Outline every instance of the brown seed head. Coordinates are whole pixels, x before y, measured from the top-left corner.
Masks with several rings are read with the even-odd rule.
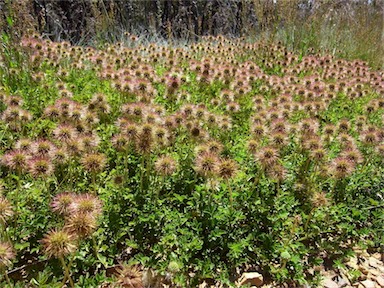
[[[92,235],[92,234],[95,230],[97,226],[96,219],[92,214],[88,213],[74,213],[67,217],[66,219],[66,223],[64,227],[64,231],[65,230],[70,234],[82,239],[86,238]]]
[[[16,255],[12,247],[9,243],[5,242],[0,242],[0,270],[1,270],[5,267],[7,267],[11,265],[13,258],[14,260]]]
[[[82,157],[81,162],[84,168],[88,171],[92,173],[96,173],[101,171],[105,168],[107,160],[105,155],[100,153],[92,153]]]
[[[160,156],[155,163],[155,168],[156,172],[163,176],[167,176],[171,175],[175,172],[177,167],[177,163],[175,159],[169,156]]]
[[[70,205],[69,210],[70,208],[71,213],[89,213],[94,215],[94,217],[98,217],[102,212],[102,203],[97,197],[87,193],[88,194],[82,194],[75,197],[74,202]]]
[[[41,156],[37,156],[35,157],[34,157],[28,161],[28,170],[30,174],[34,177],[46,177],[50,176],[53,172],[53,165],[52,163],[48,157]]]
[[[72,253],[76,250],[76,246],[74,240],[74,236],[70,234],[64,230],[58,230],[56,229],[51,231],[47,234],[45,236],[41,241],[45,253],[49,258],[53,257],[60,258]]]
[[[8,219],[12,217],[13,216],[13,212],[12,207],[10,203],[7,199],[2,196],[0,196],[0,224],[4,225]]]
[[[116,285],[117,287],[136,288],[140,288],[144,287],[143,283],[142,282],[142,273],[138,267],[126,264],[121,264],[119,268],[117,270],[117,276]]]
[[[195,171],[205,177],[211,177],[217,174],[217,167],[219,160],[217,156],[217,155],[210,153],[203,153],[200,155],[198,155],[195,161]]]
[[[352,162],[344,157],[338,157],[332,161],[330,169],[331,175],[337,179],[341,179],[346,177],[353,173],[355,167],[354,166],[353,162]]]
[[[70,192],[66,192],[58,194],[53,198],[53,199],[51,203],[52,210],[57,213],[64,215],[70,214],[69,213],[71,204],[74,202],[75,198],[75,194]]]
[[[220,161],[219,162],[217,167],[218,171],[218,175],[223,178],[225,179],[229,179],[234,177],[238,170],[238,165],[234,160],[230,159],[224,159]]]
[[[260,162],[263,167],[273,166],[277,162],[279,158],[278,151],[274,148],[266,146],[266,147],[261,148],[256,154],[256,159]]]
[[[328,206],[329,202],[329,201],[327,197],[325,192],[315,192],[312,197],[312,203],[314,207],[323,207]]]

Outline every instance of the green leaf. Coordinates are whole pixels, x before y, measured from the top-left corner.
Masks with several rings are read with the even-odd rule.
[[[6,20],[9,26],[12,27],[13,25],[13,20],[11,16],[7,16]]]
[[[283,259],[289,260],[291,257],[290,253],[287,251],[283,251],[282,253],[281,251],[280,257]]]
[[[100,254],[99,252],[97,255],[97,257],[100,262],[101,263],[102,263],[104,267],[108,267],[108,264],[107,257],[104,257],[106,256]]]
[[[26,242],[22,243],[16,243],[14,246],[14,248],[18,251],[24,250],[26,248],[30,246],[30,243],[29,242]]]

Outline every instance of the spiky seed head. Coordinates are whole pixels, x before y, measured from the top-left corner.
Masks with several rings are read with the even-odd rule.
[[[201,145],[196,146],[194,150],[194,152],[197,157],[202,155],[205,154],[209,153],[208,148],[205,144],[201,144]]]
[[[75,198],[75,194],[70,192],[66,192],[58,194],[52,199],[51,206],[53,211],[62,215],[66,215],[69,214],[71,205],[74,202]]]
[[[290,127],[288,123],[283,119],[280,118],[275,120],[271,123],[271,127],[273,131],[285,133],[288,132]]]
[[[202,132],[201,127],[198,126],[198,125],[194,125],[190,128],[190,132],[193,137],[197,137],[200,136],[201,132]]]
[[[329,124],[325,126],[324,126],[323,130],[324,134],[328,136],[332,136],[335,132],[336,131],[336,127],[334,125],[330,124]]]
[[[96,114],[92,112],[88,111],[89,112],[86,112],[83,119],[84,123],[90,126],[97,124],[99,122],[99,118],[97,118]]]
[[[210,113],[210,114],[207,115],[207,122],[209,125],[213,125],[216,124],[217,121],[216,116],[216,115]]]
[[[259,146],[259,142],[258,141],[254,139],[250,139],[247,143],[247,149],[251,154],[255,154],[256,153]]]
[[[4,225],[8,219],[12,217],[13,215],[12,205],[10,203],[5,197],[1,196],[0,197],[0,224],[2,224]]]
[[[251,129],[253,134],[257,137],[262,137],[265,133],[266,130],[263,124],[259,123],[256,124],[255,123]]]
[[[166,138],[167,134],[167,130],[165,128],[161,127],[156,127],[154,131],[154,135],[155,139],[159,141],[163,141]]]
[[[353,173],[355,167],[354,166],[353,162],[349,160],[344,157],[340,157],[336,158],[332,161],[330,169],[331,175],[337,179],[341,179],[346,177]]]
[[[77,132],[75,128],[70,125],[66,124],[62,124],[58,126],[57,127],[53,132],[53,136],[60,141],[66,142],[76,137],[77,136]]]
[[[325,158],[326,154],[326,152],[323,148],[319,147],[321,148],[317,148],[310,151],[310,156],[313,160],[317,161],[321,161]]]
[[[6,101],[7,105],[12,106],[22,106],[23,102],[23,100],[20,96],[12,95],[10,96],[6,99]]]
[[[124,181],[124,179],[122,175],[116,175],[113,179],[114,184],[119,185],[121,185]]]
[[[274,146],[279,148],[279,147],[283,146],[287,143],[288,137],[286,133],[275,131],[277,132],[272,132],[269,137],[271,141]]]
[[[266,167],[266,171],[268,176],[274,180],[276,181],[280,181],[280,182],[284,180],[286,176],[287,172],[285,168],[280,164],[277,163],[273,165]]]
[[[28,163],[29,157],[27,153],[23,151],[19,150],[13,150],[5,153],[2,158],[1,161],[4,165],[13,170],[17,171],[21,171],[25,170],[28,166]]]
[[[222,144],[219,142],[214,140],[206,143],[206,145],[208,152],[219,155],[223,150],[223,144]]]
[[[4,270],[2,269],[9,266],[12,264],[12,260],[14,260],[16,255],[10,243],[4,242],[0,242],[0,270]]]
[[[347,147],[354,146],[355,141],[353,137],[348,134],[344,133],[340,133],[342,134],[339,134],[338,139],[340,142],[342,147]]]
[[[205,108],[203,107],[199,107],[194,110],[194,112],[195,118],[200,120],[204,120],[206,118],[207,112]]]
[[[74,213],[72,214],[66,218],[66,223],[64,227],[64,231],[65,230],[70,234],[82,239],[86,238],[92,235],[92,234],[95,230],[97,226],[96,219],[91,213]]]
[[[338,124],[338,130],[341,132],[345,132],[346,134],[350,128],[350,124],[348,120],[344,119],[342,119]]]
[[[216,175],[219,161],[219,159],[216,154],[208,153],[204,153],[202,154],[197,156],[196,160],[195,161],[195,169],[197,173],[205,177],[211,177]]]
[[[100,139],[98,136],[92,133],[88,133],[86,134],[81,136],[79,139],[83,148],[85,152],[91,152],[99,145]]]
[[[53,165],[51,161],[48,157],[41,156],[37,156],[35,157],[34,157],[28,161],[28,170],[30,174],[34,177],[47,177],[51,175],[52,175],[54,168],[53,170]]]
[[[72,111],[70,113],[70,119],[76,122],[80,121],[81,120],[85,117],[85,110],[79,107],[79,108],[72,109]]]
[[[131,124],[126,125],[125,130],[125,132],[129,140],[136,140],[139,134],[139,129],[137,125],[133,123],[129,123]]]
[[[219,161],[217,168],[218,170],[218,174],[221,178],[228,179],[233,178],[236,174],[238,170],[238,165],[234,160],[230,159],[221,159],[223,160]]]
[[[318,208],[319,207],[324,207],[329,205],[329,201],[327,197],[325,192],[321,191],[322,192],[315,192],[312,197],[312,202],[313,206]]]
[[[140,131],[140,137],[152,137],[153,135],[154,129],[154,125],[150,123],[146,123],[142,125]]]
[[[54,257],[58,258],[63,257],[72,253],[76,250],[75,237],[63,229],[61,230],[55,229],[46,234],[44,238],[41,241],[43,248],[44,252],[49,258]]]
[[[107,160],[105,155],[101,153],[92,153],[86,155],[82,157],[81,162],[83,166],[88,172],[95,173],[100,172],[105,168]]]
[[[322,146],[321,139],[317,136],[314,136],[310,137],[302,137],[303,145],[307,150],[311,151],[322,148]]]
[[[350,149],[343,151],[340,155],[350,161],[355,164],[359,164],[363,162],[363,157],[359,150],[357,148],[353,148],[351,149]]]
[[[27,153],[31,152],[32,148],[32,141],[30,139],[26,138],[22,139],[20,139],[16,142],[15,147],[16,150],[22,151]]]
[[[117,270],[117,276],[116,285],[117,287],[132,288],[140,288],[144,287],[142,279],[142,273],[139,268],[138,266],[134,266],[127,264],[121,264],[119,268]]]
[[[169,156],[160,156],[155,163],[155,171],[161,175],[166,176],[172,175],[176,170],[177,166],[177,163],[175,159]]]
[[[68,153],[65,148],[60,148],[56,149],[53,155],[53,160],[55,164],[61,164],[66,163],[69,157]]]
[[[381,144],[377,146],[376,149],[377,153],[382,157],[384,157],[384,144]]]
[[[225,131],[230,130],[232,126],[230,121],[225,119],[222,119],[219,123],[220,130],[221,129]]]
[[[136,140],[135,145],[137,151],[142,154],[147,154],[151,152],[154,146],[154,141],[152,136],[150,137],[145,136],[141,134],[139,138]],[[142,136],[144,137],[141,137]]]
[[[112,137],[112,143],[116,150],[119,151],[123,151],[127,148],[128,142],[127,136],[121,133],[118,134]]]
[[[363,143],[367,145],[373,145],[377,143],[378,141],[378,139],[376,131],[371,131],[367,130],[360,134],[360,138]]]
[[[76,196],[74,200],[70,206],[69,209],[71,213],[89,213],[93,215],[94,217],[98,217],[102,212],[102,202],[95,196],[88,193],[84,194],[83,194]]]
[[[238,103],[234,102],[229,102],[226,107],[227,111],[231,113],[234,113],[239,112],[240,108],[240,105]]]
[[[260,163],[263,167],[273,166],[278,160],[279,158],[278,152],[275,148],[267,146],[262,148],[256,153],[256,158]]]
[[[54,146],[50,141],[44,140],[37,140],[39,141],[35,141],[32,145],[32,150],[34,155],[45,157],[49,157],[54,151],[55,147]]]
[[[300,122],[299,123],[300,132],[304,134],[315,134],[318,130],[319,122],[311,118],[307,118],[309,119],[304,119]]]
[[[169,116],[167,117],[165,117],[164,122],[164,127],[165,127],[169,130],[173,128],[174,128],[175,124],[176,124],[173,117]]]

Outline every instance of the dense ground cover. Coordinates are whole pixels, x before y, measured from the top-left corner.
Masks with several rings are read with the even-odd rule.
[[[309,269],[324,262],[331,262],[349,255],[352,247],[358,244],[376,248],[383,242],[383,222],[384,80],[382,72],[373,70],[363,60],[348,61],[323,54],[297,55],[278,44],[210,37],[189,46],[142,45],[132,36],[126,44],[118,43],[96,48],[73,46],[66,42],[56,43],[36,37],[24,38],[18,47],[6,46],[2,53],[1,78],[0,134],[1,174],[0,222],[1,226],[0,269],[6,272],[3,281],[19,286],[60,287],[61,283],[83,287],[94,287],[107,281],[124,287],[141,287],[141,269],[151,268],[154,274],[145,273],[145,282],[161,281],[191,288],[204,281],[216,280],[230,285],[242,271],[255,270],[278,281],[301,283],[318,281],[318,275]],[[111,269],[121,262],[121,269]]]

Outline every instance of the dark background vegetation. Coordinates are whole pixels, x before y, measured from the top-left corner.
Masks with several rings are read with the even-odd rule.
[[[333,50],[334,55],[339,51],[344,53],[343,57],[360,58],[368,61],[372,64],[381,67],[384,57],[383,45],[384,41],[383,27],[384,1],[380,0],[267,0],[173,0],[133,1],[99,0],[95,1],[83,0],[22,0],[18,1],[0,0],[0,21],[1,29],[18,37],[30,31],[35,31],[55,41],[67,40],[74,44],[85,44],[115,41],[119,41],[130,32],[151,41],[178,39],[196,41],[202,36],[220,34],[232,37],[263,38],[281,41],[290,48],[304,50],[309,48]],[[8,20],[10,16],[13,20],[12,31]]]

